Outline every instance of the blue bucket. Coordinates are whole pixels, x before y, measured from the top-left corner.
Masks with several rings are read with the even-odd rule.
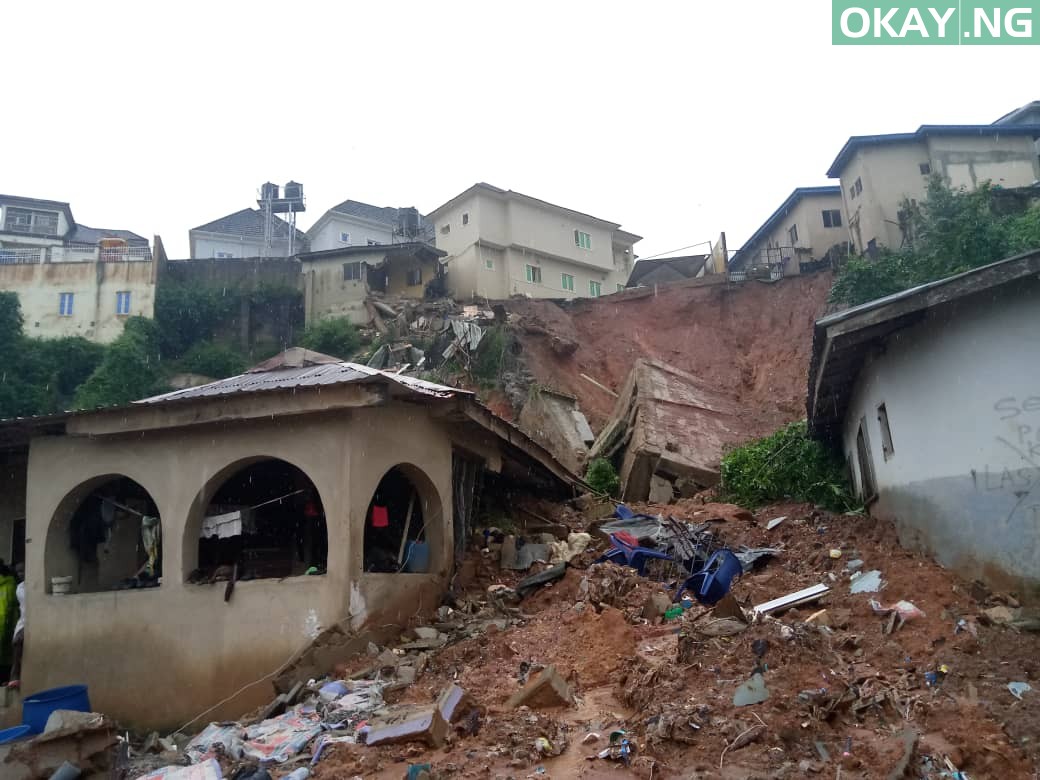
[[[406,558],[404,568],[405,571],[411,573],[427,573],[430,569],[430,548],[428,543],[413,541],[408,541],[406,549]]]
[[[33,734],[38,734],[43,732],[49,717],[54,710],[69,710],[85,712],[90,712],[91,708],[86,685],[72,685],[46,690],[30,695],[23,700],[23,724],[29,726]]]
[[[32,736],[31,731],[31,727],[26,725],[21,725],[11,728],[0,730],[0,744],[7,744],[25,738]]]

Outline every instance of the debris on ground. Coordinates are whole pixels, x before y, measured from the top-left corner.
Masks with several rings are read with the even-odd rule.
[[[860,515],[833,515],[803,504],[785,503],[751,513],[700,499],[670,504],[667,517],[646,504],[622,508],[586,500],[565,507],[537,506],[538,531],[518,523],[503,535],[575,554],[560,563],[533,561],[526,572],[503,565],[495,533],[476,533],[451,593],[433,614],[420,616],[399,636],[375,640],[367,652],[333,661],[323,675],[302,681],[279,713],[269,705],[238,721],[207,724],[192,738],[175,735],[131,740],[130,778],[189,780],[266,777],[278,780],[304,768],[314,780],[337,778],[463,777],[587,777],[601,771],[647,778],[839,775],[843,778],[913,776],[1028,777],[1040,759],[1040,698],[1031,694],[1037,677],[1037,635],[1012,626],[1025,608],[1010,594],[978,594],[949,571],[898,546],[893,527]],[[723,596],[710,605],[679,591],[715,553],[767,549],[775,551],[733,577]],[[893,599],[848,592],[859,577],[846,564],[863,560]],[[643,559],[643,573],[629,564],[634,548],[664,553]],[[619,556],[613,537],[625,533],[633,540]],[[892,621],[912,620],[912,629],[886,631]]]

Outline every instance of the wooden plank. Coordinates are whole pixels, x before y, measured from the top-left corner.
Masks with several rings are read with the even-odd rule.
[[[752,609],[757,613],[766,614],[816,600],[830,590],[827,585],[821,583],[755,606]]]

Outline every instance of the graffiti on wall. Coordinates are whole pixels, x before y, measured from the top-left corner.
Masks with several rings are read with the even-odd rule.
[[[988,492],[1008,492],[1014,499],[1014,504],[1007,518],[1008,522],[1017,515],[1040,525],[1040,396],[1018,397],[1013,396],[1002,398],[995,402],[993,408],[1003,426],[1002,433],[996,436],[994,442],[1004,462],[1010,456],[1015,466],[992,467],[987,464],[981,471],[973,469],[972,474],[976,490]]]

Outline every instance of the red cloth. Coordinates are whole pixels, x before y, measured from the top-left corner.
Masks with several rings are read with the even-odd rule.
[[[633,535],[625,531],[619,531],[612,534],[618,541],[633,547],[639,547],[639,540]]]
[[[388,512],[387,507],[375,505],[372,506],[371,524],[373,528],[385,528],[389,526]]]

